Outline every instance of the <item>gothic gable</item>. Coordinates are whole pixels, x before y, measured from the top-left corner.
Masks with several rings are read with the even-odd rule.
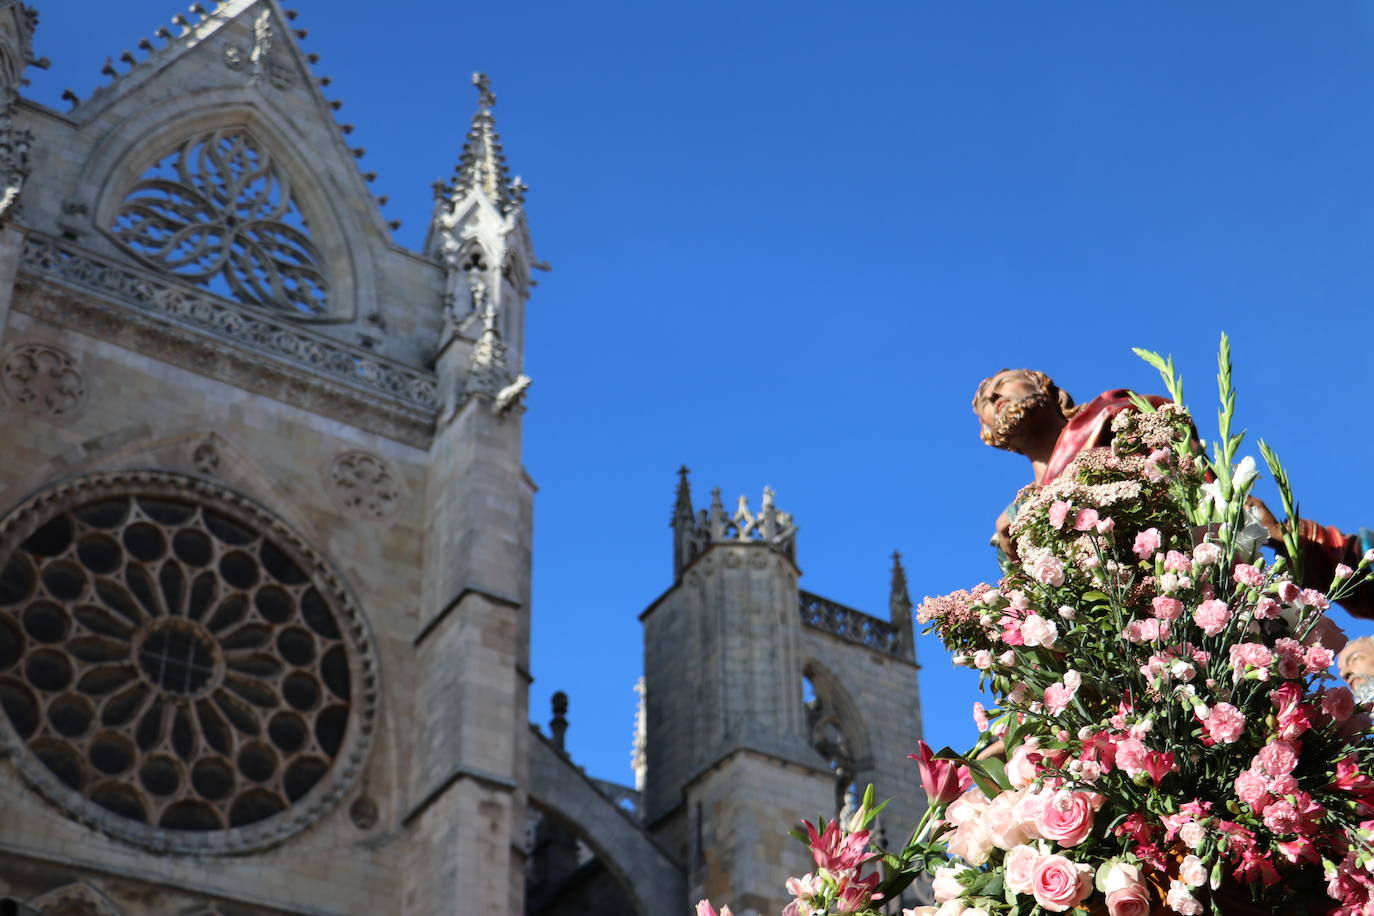
[[[362,151],[349,149],[333,111],[296,40],[289,18],[274,0],[231,0],[193,20],[179,15],[180,35],[161,29],[156,40],[142,43],[150,53],[123,73],[108,65],[113,81],[76,105],[70,115],[89,153],[64,210],[63,229],[96,248],[232,299],[298,321],[346,323],[376,313],[376,263],[394,244],[356,160]],[[363,201],[363,207],[339,206],[338,201]]]

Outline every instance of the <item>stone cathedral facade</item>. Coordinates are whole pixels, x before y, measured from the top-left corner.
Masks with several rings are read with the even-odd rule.
[[[772,504],[695,510],[684,473],[672,522],[675,581],[644,613],[645,678],[635,787],[592,781],[563,752],[561,714],[548,737],[528,724],[532,483],[521,462],[526,307],[538,262],[523,211],[524,186],[507,169],[485,80],[453,177],[437,186],[435,213],[422,251],[397,246],[296,33],[295,15],[272,0],[199,2],[107,67],[110,83],[62,113],[22,97],[40,10],[0,0],[0,591],[0,911],[61,916],[253,916],[257,914],[681,913],[701,894],[764,914],[782,906],[784,877],[805,870],[804,850],[783,834],[799,817],[842,810],[853,787],[871,781],[897,801],[887,817],[897,832],[915,821],[920,799],[905,757],[920,731],[909,601],[897,566],[890,616],[876,618],[800,590],[794,522]]]

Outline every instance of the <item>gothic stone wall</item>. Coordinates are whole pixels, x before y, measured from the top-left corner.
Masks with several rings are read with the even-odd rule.
[[[129,914],[174,912],[157,899],[240,901],[257,912],[360,913],[394,912],[406,846],[394,837],[408,800],[401,780],[402,754],[396,723],[412,721],[412,639],[416,625],[426,489],[423,452],[318,416],[29,317],[21,300],[12,312],[0,348],[0,359],[11,360],[27,348],[42,347],[66,357],[84,393],[80,403],[58,416],[40,403],[21,404],[15,384],[6,385],[3,410],[6,460],[0,463],[0,502],[8,508],[51,482],[98,471],[153,468],[209,477],[271,508],[333,566],[365,612],[377,654],[381,691],[377,735],[360,779],[318,822],[270,849],[232,857],[157,855],[78,823],[25,786],[12,760],[2,762],[0,842],[7,864],[0,868],[0,889],[29,893],[39,882],[83,877],[104,888]],[[338,458],[359,451],[371,456],[394,479],[396,498],[354,505],[339,485]]]

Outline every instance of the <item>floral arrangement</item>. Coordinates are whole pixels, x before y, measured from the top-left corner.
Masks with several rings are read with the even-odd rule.
[[[1330,684],[1329,668],[1345,640],[1324,610],[1369,575],[1370,554],[1354,568],[1342,566],[1324,592],[1302,585],[1296,507],[1287,475],[1269,447],[1258,444],[1290,519],[1275,559],[1260,552],[1269,536],[1249,498],[1258,471],[1253,458],[1236,459],[1244,435],[1231,433],[1235,405],[1228,344],[1222,337],[1219,432],[1209,456],[1198,439],[1171,359],[1136,350],[1161,372],[1173,402],[1156,408],[1143,399],[1114,418],[1111,448],[1084,450],[1058,479],[1022,492],[1013,529],[1017,559],[1000,582],[925,601],[917,614],[963,664],[977,668],[996,705],[973,704],[981,739],[967,755],[921,747],[916,761],[930,807],[906,847],[877,850],[867,827],[876,813],[871,790],[851,821],[805,825],[815,872],[789,881],[787,916],[878,912],[923,872],[932,876],[935,905],[902,911],[907,916],[1029,916],[1078,910],[1094,914],[1317,913],[1374,915],[1374,757],[1369,715],[1345,687]],[[704,900],[697,913],[717,916]]]

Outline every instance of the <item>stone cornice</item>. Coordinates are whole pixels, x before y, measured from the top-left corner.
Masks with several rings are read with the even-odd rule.
[[[37,233],[30,233],[25,241],[13,308],[32,316],[199,373],[418,447],[428,447],[439,402],[435,376],[337,341],[290,322],[131,267],[114,264]]]

